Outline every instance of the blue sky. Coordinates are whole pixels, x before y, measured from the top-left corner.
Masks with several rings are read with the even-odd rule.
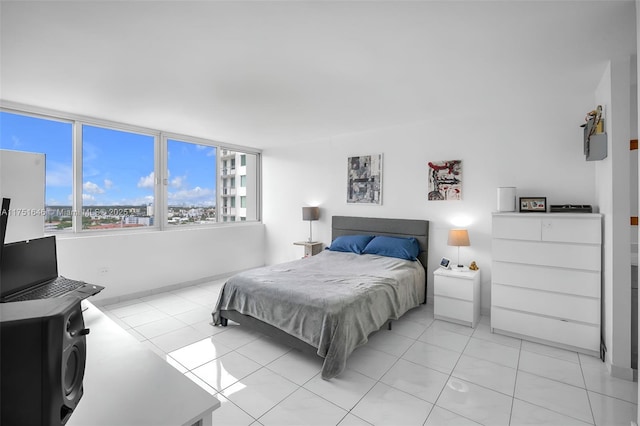
[[[99,205],[137,205],[153,203],[154,163],[154,144],[152,136],[83,125],[83,202],[84,206]],[[68,123],[0,112],[0,148],[21,151],[46,153],[46,205],[71,205],[73,175],[72,170],[72,124]],[[215,206],[216,149],[212,147],[177,141],[168,140],[168,162],[169,176],[167,189],[169,206]]]

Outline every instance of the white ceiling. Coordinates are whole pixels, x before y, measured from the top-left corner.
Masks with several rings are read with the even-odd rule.
[[[534,94],[544,100],[594,91],[608,59],[635,53],[635,7],[633,1],[374,1],[205,1],[15,2],[1,1],[0,97],[5,100],[260,148],[309,141],[341,134],[417,121],[464,116],[498,104],[516,108]]]

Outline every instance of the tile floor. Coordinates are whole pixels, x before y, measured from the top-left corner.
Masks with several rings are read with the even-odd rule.
[[[611,378],[602,363],[596,358],[491,333],[488,318],[483,318],[475,329],[433,319],[433,306],[424,305],[411,311],[394,323],[392,331],[384,330],[374,335],[367,344],[353,353],[343,374],[329,381],[320,379],[321,360],[276,343],[267,337],[233,324],[226,327],[212,327],[210,313],[224,282],[218,281],[101,307],[109,316],[186,376],[220,400],[222,406],[213,413],[213,425],[426,425],[430,426],[453,425],[630,425],[637,417],[637,383]]]

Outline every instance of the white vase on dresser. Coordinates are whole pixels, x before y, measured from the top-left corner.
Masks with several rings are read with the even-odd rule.
[[[495,332],[599,356],[601,329],[601,261],[602,219],[601,214],[581,213],[494,213],[492,220],[491,330]]]

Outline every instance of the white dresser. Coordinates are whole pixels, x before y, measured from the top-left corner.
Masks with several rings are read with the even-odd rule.
[[[581,213],[494,213],[492,223],[492,274],[491,297],[491,328],[493,332],[514,336],[598,356],[600,347],[601,301],[601,215]]]

